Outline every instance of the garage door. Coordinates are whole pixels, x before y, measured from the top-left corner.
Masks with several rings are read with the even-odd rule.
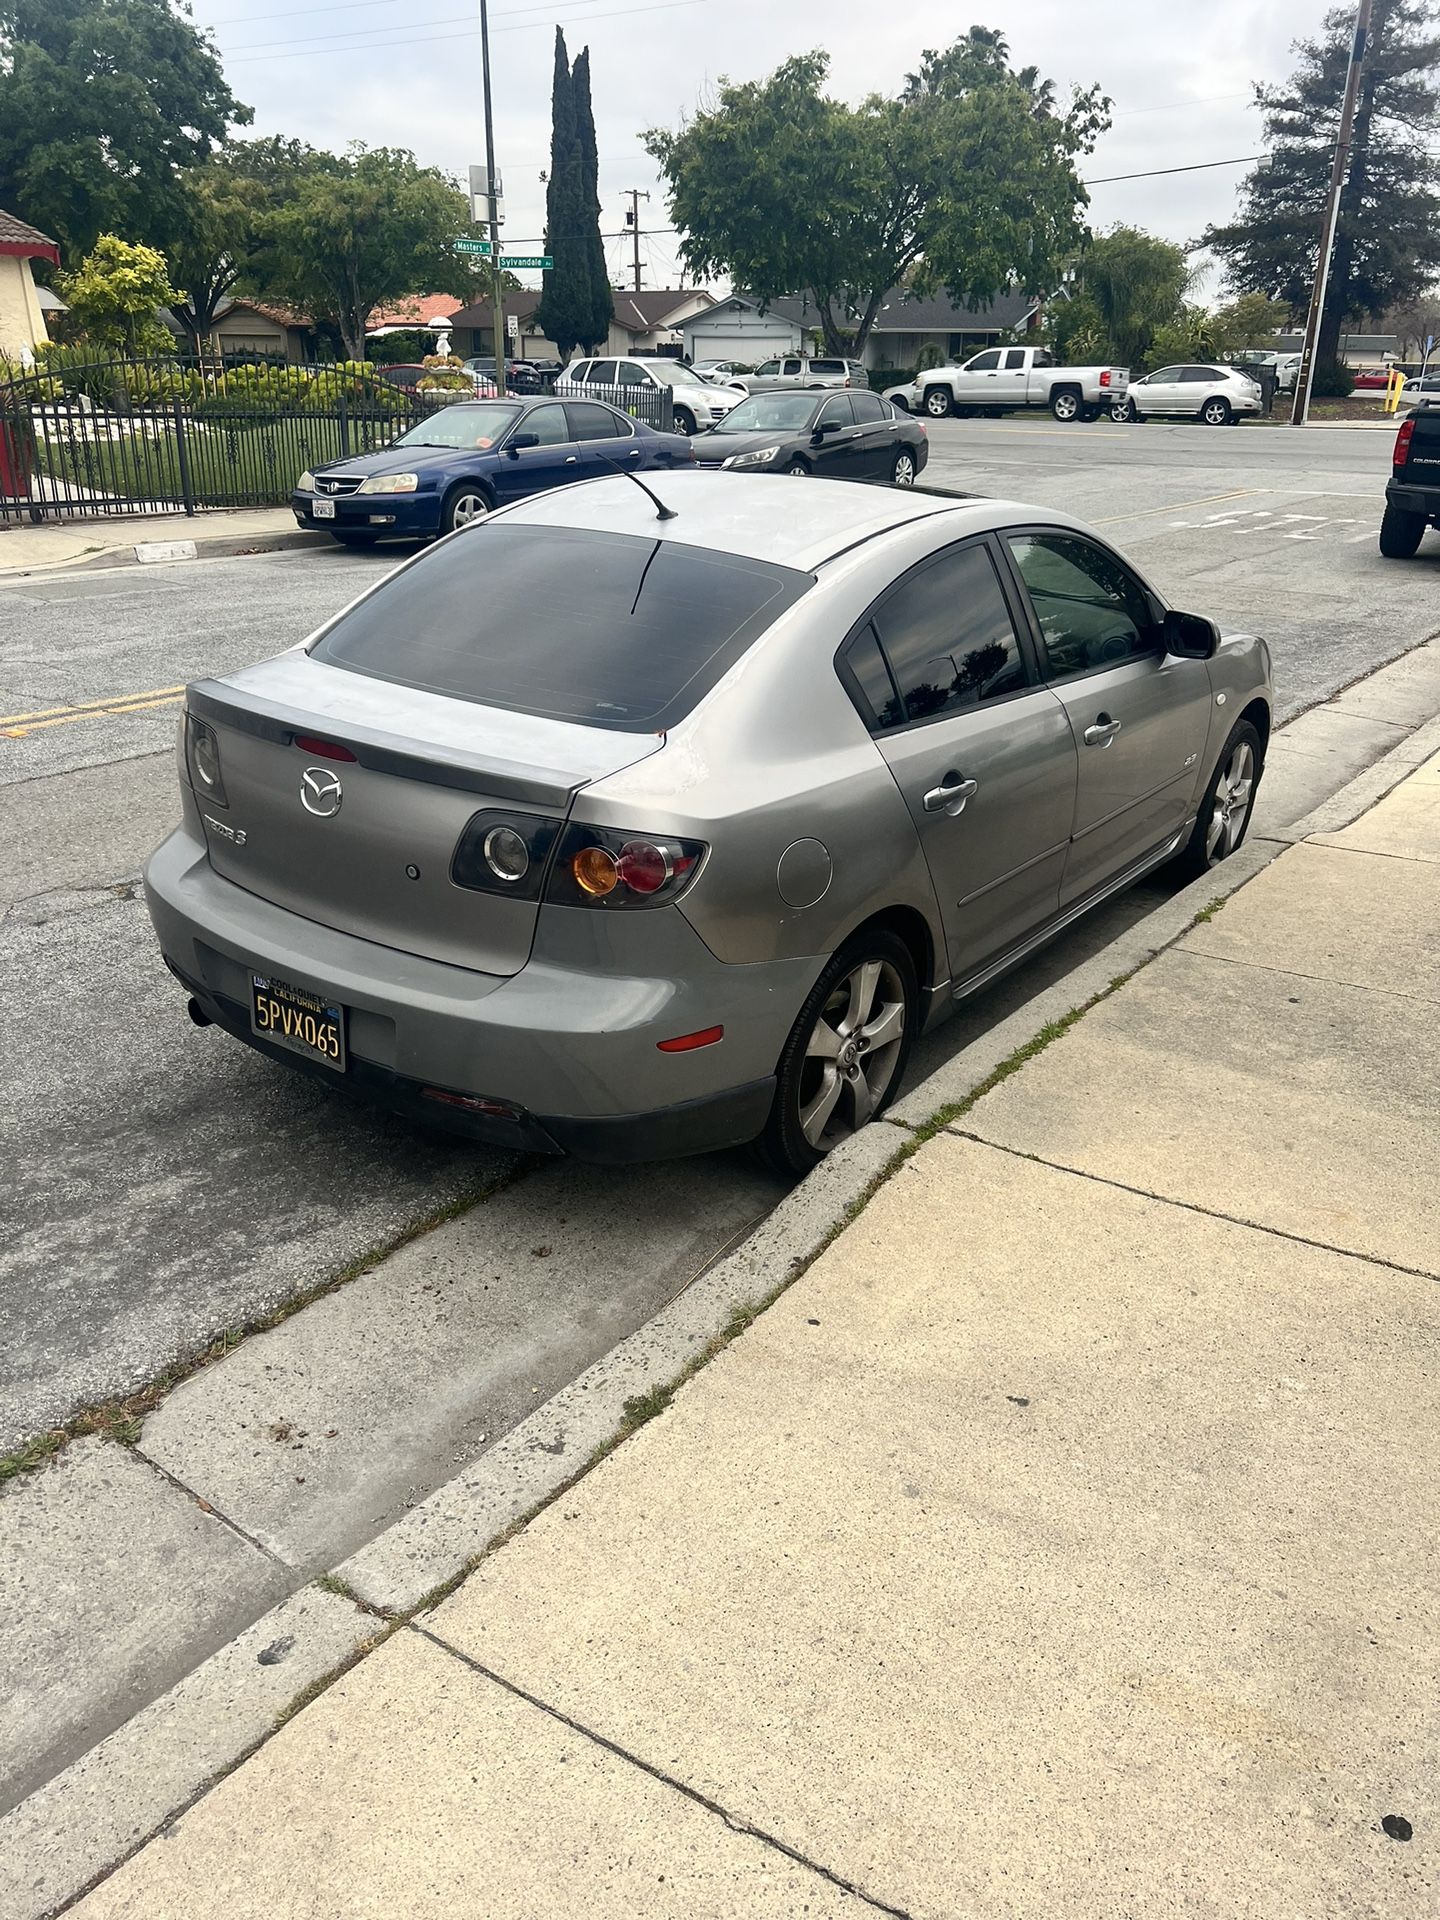
[[[751,365],[782,350],[778,345],[772,345],[764,336],[737,334],[733,335],[718,334],[696,338],[692,358],[697,361],[731,360]]]

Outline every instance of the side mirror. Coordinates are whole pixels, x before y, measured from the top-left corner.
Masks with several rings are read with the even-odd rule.
[[[1166,612],[1162,626],[1162,636],[1167,652],[1178,657],[1205,660],[1212,658],[1218,650],[1221,635],[1218,626],[1207,617],[1171,609]]]
[[[831,420],[822,423],[815,428],[812,435],[812,444],[819,444],[826,436],[840,431],[842,422]]]
[[[513,436],[508,445],[507,451],[511,458],[518,458],[519,450],[540,446],[540,440],[538,434],[532,433],[521,433]]]

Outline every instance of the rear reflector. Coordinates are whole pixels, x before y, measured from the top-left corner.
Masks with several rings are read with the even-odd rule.
[[[427,1086],[422,1089],[422,1097],[443,1104],[461,1109],[465,1111],[513,1120],[520,1119],[519,1111],[510,1105],[476,1096],[471,1096],[445,1089]]]
[[[358,756],[346,746],[306,734],[297,734],[292,737],[294,746],[304,753],[314,757],[342,762],[356,762]]]
[[[723,1026],[717,1025],[705,1029],[657,1043],[658,1050],[669,1052],[683,1052],[712,1045],[722,1040],[724,1031]]]

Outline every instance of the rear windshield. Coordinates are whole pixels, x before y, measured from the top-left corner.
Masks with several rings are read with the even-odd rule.
[[[813,576],[764,562],[650,538],[496,521],[445,541],[338,619],[312,647],[313,658],[377,679],[504,709],[623,731],[661,732],[679,720],[768,627],[813,584]]]

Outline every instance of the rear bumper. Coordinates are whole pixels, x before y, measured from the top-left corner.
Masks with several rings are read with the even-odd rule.
[[[201,842],[182,825],[154,854],[145,872],[147,904],[167,966],[215,1025],[278,1062],[418,1120],[502,1147],[612,1161],[673,1157],[731,1146],[756,1136],[768,1115],[780,1049],[825,958],[733,965],[718,960],[676,908],[631,916],[600,929],[585,909],[545,909],[529,964],[507,979],[404,953],[305,919],[239,888],[213,871]],[[250,1029],[250,973],[272,973],[347,1007],[348,1065],[343,1074],[274,1046]],[[659,1042],[714,1026],[725,1029],[721,1043],[678,1053],[659,1051]]]
[[[290,503],[298,525],[303,529],[323,532],[344,531],[360,532],[376,536],[417,537],[438,532],[441,498],[439,491],[404,495],[354,495],[334,497],[335,518],[316,519],[312,510],[316,496],[296,490]]]
[[[1440,516],[1440,486],[1432,487],[1409,485],[1401,481],[1392,480],[1386,485],[1386,504],[1402,512],[1423,514],[1431,518]]]

